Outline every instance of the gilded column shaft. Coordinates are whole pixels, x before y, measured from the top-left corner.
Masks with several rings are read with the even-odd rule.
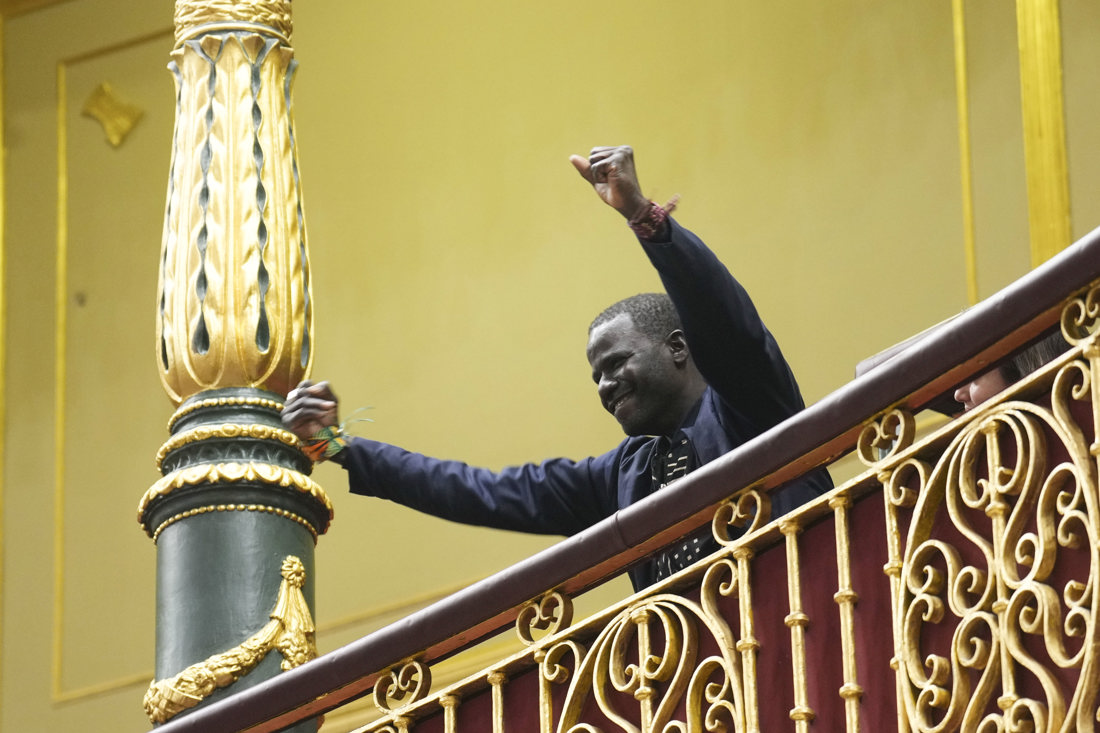
[[[259,682],[313,658],[313,553],[318,536],[326,531],[334,511],[323,490],[309,476],[311,464],[280,420],[283,396],[309,373],[312,359],[309,263],[289,93],[296,66],[290,44],[290,2],[182,2],[176,5],[176,43],[169,66],[176,88],[176,118],[163,233],[156,334],[156,358],[161,381],[177,409],[168,426],[172,436],[158,452],[157,465],[164,476],[143,495],[137,517],[157,545],[157,674],[146,695],[145,710],[156,724]],[[293,730],[316,731],[317,721],[305,721]]]
[[[1063,84],[1061,25],[1058,0],[1017,0],[1017,21],[1020,56],[1021,90],[1032,266],[1037,266],[1068,246],[1072,240],[1072,235]]]
[[[252,387],[284,394],[308,373],[312,358],[308,256],[291,112],[290,91],[296,64],[282,29],[265,29],[256,23],[182,14],[197,26],[185,26],[169,66],[176,80],[176,123],[164,226],[157,323],[157,359],[163,385],[176,404],[199,391],[230,387]],[[180,3],[185,11],[194,4]]]

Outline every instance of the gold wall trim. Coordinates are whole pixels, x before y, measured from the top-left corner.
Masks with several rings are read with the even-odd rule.
[[[977,266],[972,173],[972,161],[969,110],[968,71],[964,0],[952,0],[954,52],[959,144],[964,253],[968,303],[972,305],[978,302]]]
[[[1058,0],[1017,0],[1017,20],[1020,57],[1021,91],[1032,267],[1037,266],[1070,244],[1072,236],[1062,78],[1063,74],[1059,6]]]
[[[0,568],[5,567],[5,533],[4,488],[6,483],[3,474],[3,468],[6,464],[5,459],[6,425],[6,342],[7,334],[5,325],[7,321],[6,298],[6,244],[5,229],[6,177],[7,173],[5,156],[6,142],[4,131],[7,129],[4,109],[5,87],[5,70],[3,61],[4,55],[0,52]],[[0,573],[0,635],[1,640],[4,636],[5,580],[6,574]],[[3,667],[3,657],[0,653],[0,690],[4,689]],[[4,17],[0,13],[0,40],[4,37]]]
[[[67,140],[66,63],[62,62],[57,65],[57,140],[58,162],[57,231],[55,310],[55,337],[54,464],[55,531],[53,540],[54,558],[54,592],[52,661],[52,693],[55,700],[63,695],[61,674],[63,650],[64,610],[64,549],[65,467],[64,462],[65,446],[64,423],[66,396],[66,336],[67,312],[66,308],[67,274],[67,211],[68,189],[67,164]]]
[[[171,38],[172,28],[167,28],[134,37],[123,42],[110,44],[64,58],[58,62],[56,70],[57,88],[56,108],[58,177],[57,184],[57,204],[55,314],[54,505],[52,637],[51,642],[51,700],[56,703],[69,702],[107,694],[147,682],[148,674],[137,674],[69,690],[63,688],[62,671],[64,652],[63,636],[65,613],[64,582],[65,553],[64,548],[65,525],[64,518],[65,505],[64,420],[67,408],[65,390],[67,345],[66,341],[67,303],[68,182],[67,169],[67,71],[71,66],[134,47],[161,38]],[[6,331],[0,341],[0,349],[6,344]],[[4,399],[0,396],[0,411]],[[6,372],[3,378],[6,385]]]
[[[7,18],[12,18],[42,9],[52,5],[58,4],[67,0],[0,0],[0,20]]]
[[[94,48],[65,58],[58,64],[66,68],[73,65],[102,57],[138,46],[150,41],[172,36],[172,28],[165,28],[135,36],[124,41]],[[62,160],[61,165],[65,165]]]

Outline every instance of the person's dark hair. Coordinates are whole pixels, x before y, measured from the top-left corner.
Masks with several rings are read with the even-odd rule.
[[[653,341],[662,341],[671,333],[682,328],[679,317],[668,295],[664,293],[643,293],[635,295],[612,304],[597,316],[589,326],[589,335],[597,327],[622,314],[629,315],[636,328]]]
[[[1062,335],[1060,330],[1056,330],[1018,353],[1000,365],[1000,370],[1007,383],[1011,384],[1034,372],[1066,351],[1070,347]]]

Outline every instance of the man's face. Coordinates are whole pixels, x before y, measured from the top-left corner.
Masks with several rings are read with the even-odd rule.
[[[669,435],[677,428],[682,417],[685,379],[682,368],[678,368],[677,348],[667,342],[655,341],[638,330],[629,315],[621,314],[592,330],[586,352],[602,405],[618,420],[627,435]]]

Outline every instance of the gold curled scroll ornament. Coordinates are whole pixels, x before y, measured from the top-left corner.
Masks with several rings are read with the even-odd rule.
[[[375,684],[373,694],[374,704],[379,711],[386,712],[394,711],[424,699],[431,689],[431,668],[421,660],[414,659],[406,662],[399,667],[387,670]]]
[[[571,597],[555,589],[526,604],[520,609],[515,622],[516,632],[522,643],[529,646],[535,642],[537,637],[549,636],[569,626],[573,617],[573,602]]]

